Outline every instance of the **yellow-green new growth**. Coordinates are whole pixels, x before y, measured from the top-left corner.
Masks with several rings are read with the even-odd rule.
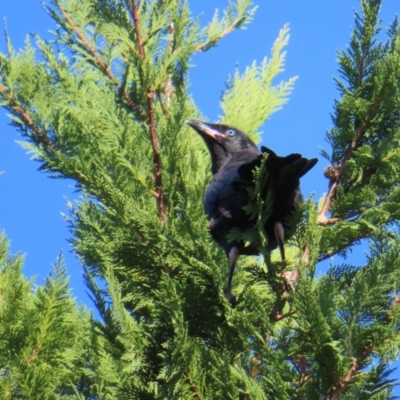
[[[255,60],[250,68],[248,66],[242,76],[237,68],[232,80],[228,79],[227,89],[223,95],[221,106],[224,112],[222,119],[223,122],[238,127],[251,137],[252,140],[259,141],[260,137],[258,131],[272,113],[280,109],[282,105],[286,103],[295,83],[297,77],[290,78],[288,81],[281,81],[278,85],[273,85],[273,81],[280,72],[284,71],[284,63],[286,54],[283,50],[288,43],[289,39],[289,26],[285,25],[280,31],[271,51],[271,59],[265,57],[259,65]]]

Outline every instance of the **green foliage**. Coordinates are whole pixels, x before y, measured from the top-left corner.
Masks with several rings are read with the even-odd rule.
[[[336,83],[342,98],[335,103],[335,112],[333,116],[334,127],[328,133],[327,138],[332,147],[332,156],[328,158],[335,165],[340,177],[340,184],[331,211],[331,216],[343,221],[328,229],[325,229],[322,247],[327,254],[331,253],[333,248],[342,248],[342,254],[346,255],[352,244],[356,244],[360,239],[375,236],[383,229],[389,233],[392,229],[391,224],[399,220],[398,208],[399,196],[398,183],[400,178],[399,139],[400,130],[399,75],[400,49],[398,22],[396,18],[388,31],[388,40],[384,43],[377,43],[376,37],[381,30],[378,16],[381,1],[361,1],[362,15],[355,13],[356,24],[353,29],[349,51],[338,52],[341,80],[337,79]]]
[[[278,37],[273,46],[270,59],[264,58],[259,67],[255,62],[245,70],[242,77],[237,69],[233,77],[227,81],[227,88],[222,99],[221,106],[224,112],[222,119],[224,122],[238,127],[245,132],[254,140],[258,142],[260,138],[257,131],[265,122],[272,113],[280,109],[282,105],[286,103],[287,99],[293,88],[296,78],[291,78],[286,82],[282,82],[276,86],[272,86],[272,82],[277,75],[283,71],[285,57],[286,53],[282,51],[289,41],[289,28],[287,24],[281,30]]]
[[[89,313],[84,309],[79,310],[71,296],[61,256],[53,268],[53,274],[48,277],[43,286],[35,289],[32,281],[27,281],[22,274],[23,257],[19,256],[10,257],[9,245],[3,233],[0,238],[0,363],[1,367],[0,394],[1,398],[30,399],[76,398],[78,390],[83,394],[89,394],[88,387],[85,387],[82,376],[87,362],[89,343],[87,333],[91,330]]]
[[[210,23],[203,28],[200,19],[192,17],[187,1],[55,0],[47,10],[58,25],[53,43],[36,37],[34,46],[27,40],[25,50],[16,53],[8,40],[8,55],[0,54],[0,101],[25,140],[22,144],[31,151],[43,170],[54,177],[74,179],[83,198],[70,206],[69,223],[74,247],[85,268],[85,280],[99,314],[98,320],[77,308],[68,291],[62,260],[58,260],[52,277],[36,290],[21,276],[21,257],[9,258],[5,238],[0,241],[1,270],[0,279],[0,357],[2,397],[18,398],[165,399],[337,399],[390,398],[393,386],[389,364],[398,357],[400,347],[399,268],[400,241],[397,234],[400,196],[399,119],[399,30],[395,19],[386,43],[377,42],[379,0],[362,0],[348,51],[339,51],[340,79],[336,81],[341,98],[335,102],[334,125],[327,138],[332,147],[331,168],[325,172],[330,180],[330,191],[320,208],[309,199],[299,211],[296,235],[290,240],[289,261],[280,263],[266,252],[262,257],[244,257],[234,278],[234,291],[239,303],[233,309],[223,295],[227,266],[226,256],[211,241],[200,200],[211,177],[209,155],[200,138],[186,127],[185,120],[202,116],[188,93],[188,70],[193,53],[209,50],[230,31],[246,27],[256,11],[250,0],[230,2],[221,19],[217,11]],[[262,123],[285,103],[296,79],[274,85],[274,79],[283,70],[289,28],[283,27],[273,47],[271,58],[232,75],[222,99],[223,122],[236,125],[256,139]],[[346,255],[360,240],[369,238],[368,258],[364,266],[332,265],[327,274],[316,276],[317,264],[335,254]],[[243,238],[265,244],[264,222],[271,211],[269,200],[247,210],[259,221]],[[254,199],[258,199],[267,175],[264,167],[255,172]]]

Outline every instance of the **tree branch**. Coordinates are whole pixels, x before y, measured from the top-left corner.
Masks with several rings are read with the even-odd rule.
[[[189,382],[190,386],[190,387],[196,398],[196,399],[201,400],[203,400],[203,398],[199,391],[198,390],[189,373],[187,371],[185,374]]]
[[[200,44],[195,47],[195,51],[202,51],[206,48],[210,46],[220,40],[225,36],[232,32],[237,27],[241,20],[237,19],[227,28],[218,36],[213,39],[207,41],[202,44]]]
[[[148,118],[150,137],[152,148],[153,154],[154,176],[154,181],[156,189],[156,199],[159,216],[164,223],[167,219],[164,201],[164,197],[162,183],[162,173],[160,153],[158,145],[158,139],[156,130],[156,126],[154,112],[154,92],[147,88],[147,98]]]
[[[163,114],[166,119],[168,116],[168,112],[163,102],[162,97],[160,91],[161,90],[157,90],[157,97],[161,107],[162,111]]]
[[[34,137],[38,142],[42,143],[45,147],[49,149],[58,157],[63,157],[59,150],[55,147],[47,137],[34,122],[30,116],[22,107],[15,98],[4,86],[0,85],[0,93],[9,101],[11,108],[23,121],[29,129],[31,129],[35,136]],[[80,182],[87,184],[88,180],[84,174],[78,170],[74,170],[68,177],[74,178]]]
[[[138,48],[138,52],[140,59],[143,59],[145,54],[144,51],[144,47],[141,35],[139,24],[139,16],[137,8],[136,0],[132,0],[132,10],[131,10],[134,23],[134,25],[136,37]]]
[[[154,90],[148,88],[146,89],[147,109],[147,119],[149,127],[149,132],[153,155],[154,177],[155,191],[155,195],[159,217],[165,223],[167,219],[164,201],[164,196],[162,184],[162,173],[160,152],[158,144],[158,137],[156,128],[156,124],[154,112]],[[135,33],[137,42],[139,58],[142,59],[145,57],[145,53],[139,23],[139,15],[136,0],[132,0],[131,3],[132,7],[131,11],[134,23]]]
[[[358,210],[341,217],[330,218],[322,217],[318,219],[319,224],[325,226],[329,225],[333,225],[337,223],[338,222],[347,220],[354,217],[359,216],[362,214],[362,213],[363,212]]]
[[[119,93],[125,100],[131,108],[134,111],[138,114],[141,119],[145,119],[146,117],[142,110],[140,108],[133,100],[126,91],[124,87],[120,84],[118,80],[111,70],[96,51],[96,50],[87,40],[85,36],[82,31],[80,31],[68,14],[60,7],[60,11],[65,19],[72,28],[75,33],[77,34],[86,50],[91,54],[99,67],[106,75],[117,88]]]
[[[328,225],[327,221],[328,221],[327,215],[330,210],[332,205],[333,199],[336,193],[338,185],[338,181],[331,181],[330,184],[329,191],[325,199],[322,207],[318,214],[318,224],[323,225]]]
[[[54,146],[43,132],[39,128],[34,122],[27,112],[20,106],[15,98],[4,86],[0,85],[0,91],[7,99],[10,103],[11,107],[22,119],[29,129],[31,129],[35,134],[39,142],[40,142],[55,153],[55,154],[60,155]]]
[[[270,317],[270,322],[273,323],[278,322],[284,319],[292,316],[297,313],[297,310],[293,310],[285,314],[278,315],[274,315]]]
[[[393,314],[396,308],[399,306],[400,302],[400,295],[398,294],[397,293],[394,297],[394,299],[390,308],[387,313],[386,319],[387,321],[391,321],[393,318]]]
[[[327,253],[319,258],[318,258],[317,262],[320,262],[325,260],[329,258],[338,253],[347,247],[362,239],[366,238],[370,235],[366,234],[361,234],[355,238],[348,243],[347,243],[336,249],[331,251],[332,252]]]
[[[383,202],[387,200],[389,196],[385,195],[380,197],[379,198],[373,206],[367,207],[363,210],[357,210],[350,213],[342,217],[328,218],[324,217],[324,218],[319,219],[319,225],[327,226],[328,225],[333,225],[337,223],[338,222],[348,220],[352,218],[361,216],[364,212],[378,206]]]
[[[366,131],[369,127],[383,101],[386,94],[386,86],[382,88],[377,100],[371,109],[366,119],[356,131],[356,134],[354,138],[347,147],[342,158],[339,162],[339,165],[331,168],[330,170],[326,171],[325,176],[330,180],[329,187],[329,191],[321,209],[318,214],[318,223],[322,225],[330,224],[327,215],[331,209],[333,200],[336,194],[338,187],[343,176],[345,167],[347,162],[351,157],[358,146]],[[328,177],[327,173],[332,173]]]
[[[96,50],[88,41],[83,33],[75,24],[68,14],[64,10],[60,8],[62,15],[80,39],[83,45],[93,57],[99,67],[117,88],[119,93],[126,101],[133,111],[137,112],[141,119],[147,119],[149,124],[150,138],[153,153],[154,175],[154,179],[156,190],[155,195],[159,215],[162,221],[166,222],[166,216],[162,186],[162,175],[160,158],[154,113],[154,95],[152,90],[148,89],[146,94],[148,115],[145,115],[138,105],[132,99],[109,68],[96,51]],[[138,53],[140,58],[144,58],[144,49],[139,27],[139,15],[136,0],[132,0],[132,14],[134,22],[136,37],[138,44]]]
[[[330,400],[336,400],[340,398],[345,392],[352,379],[356,373],[361,367],[363,362],[372,352],[373,348],[371,344],[366,344],[361,353],[352,364],[348,372],[344,378],[340,381],[338,387],[334,388],[334,392],[330,398]]]
[[[27,359],[27,364],[30,365],[36,358],[41,346],[40,343],[37,343],[32,351],[32,352],[28,360]]]
[[[366,344],[357,358],[353,362],[349,370],[346,375],[339,383],[337,387],[333,388],[334,392],[330,398],[330,400],[336,400],[340,398],[345,392],[352,379],[357,372],[361,367],[366,358],[370,356],[374,349],[371,344]],[[394,299],[388,313],[392,314],[394,310],[400,303],[400,295],[395,295]]]
[[[356,131],[356,136],[347,148],[345,152],[344,156],[340,162],[341,166],[340,167],[340,173],[342,177],[344,169],[346,163],[351,157],[353,153],[357,148],[360,141],[369,127],[372,120],[375,116],[386,94],[386,87],[383,87],[376,102],[370,111],[366,119]]]

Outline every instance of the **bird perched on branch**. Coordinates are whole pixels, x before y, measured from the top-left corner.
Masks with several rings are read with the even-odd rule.
[[[204,140],[210,152],[213,178],[206,190],[203,201],[204,208],[209,220],[209,227],[212,237],[224,250],[229,260],[229,272],[226,296],[229,300],[233,299],[231,292],[231,284],[234,271],[237,260],[240,255],[260,255],[260,249],[251,243],[246,244],[243,240],[236,240],[228,241],[227,234],[234,228],[242,232],[255,226],[256,221],[247,214],[243,207],[250,203],[249,187],[255,187],[253,174],[256,167],[260,167],[264,158],[263,154],[268,153],[265,162],[267,177],[261,192],[261,199],[266,200],[269,196],[272,200],[270,212],[264,224],[264,228],[268,241],[267,251],[271,251],[279,246],[282,260],[285,260],[284,244],[294,233],[296,227],[289,224],[298,207],[304,200],[300,190],[300,178],[310,170],[316,163],[317,159],[307,159],[298,154],[291,154],[285,157],[279,157],[270,149],[263,147],[261,153],[253,141],[243,132],[233,127],[221,124],[215,124],[193,120],[187,120],[188,124],[199,133]]]

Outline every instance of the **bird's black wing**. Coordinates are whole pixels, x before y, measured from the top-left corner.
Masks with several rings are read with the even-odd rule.
[[[244,161],[240,158],[231,160],[219,170],[206,190],[203,201],[205,211],[209,218],[214,218],[221,214],[227,218],[238,219],[246,218],[246,214],[242,208],[248,203],[248,194],[245,189],[234,185],[239,181],[243,181],[240,176],[238,171]]]
[[[238,180],[233,184],[237,187],[248,187],[255,184],[253,175],[256,168],[261,166],[263,154],[267,153],[268,156],[265,167],[268,173],[268,177],[264,189],[263,198],[269,190],[274,190],[274,195],[288,199],[292,199],[295,191],[299,185],[300,178],[306,174],[318,161],[316,158],[312,159],[308,159],[297,153],[294,153],[284,157],[277,156],[272,150],[262,145],[261,149],[262,153],[256,158],[247,163],[243,163],[238,169]]]
[[[265,230],[268,237],[270,250],[277,245],[275,228],[277,223],[283,224],[285,232],[285,241],[294,234],[295,226],[291,222],[297,208],[299,204],[303,202],[303,198],[300,188],[300,178],[308,172],[316,163],[318,159],[308,159],[297,153],[294,153],[284,157],[277,156],[273,151],[264,146],[261,148],[262,154],[250,162],[246,163],[239,167],[238,172],[239,177],[234,186],[239,187],[254,187],[254,170],[262,165],[263,155],[267,152],[268,156],[264,167],[267,172],[267,178],[261,190],[261,197],[266,200],[272,193],[272,213],[265,222]]]

